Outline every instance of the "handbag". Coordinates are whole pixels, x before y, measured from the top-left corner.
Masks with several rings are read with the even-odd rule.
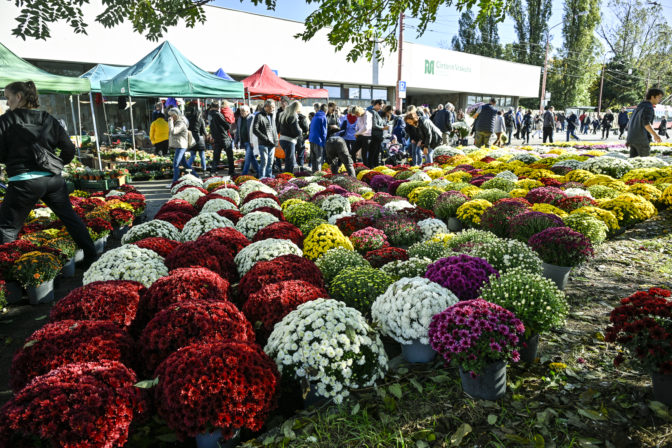
[[[275,147],[275,158],[281,159],[285,159],[285,153],[283,149],[280,145],[279,145]]]
[[[191,149],[192,148],[196,145],[196,141],[194,140],[193,135],[191,131],[187,131],[187,137],[188,142],[187,149]]]

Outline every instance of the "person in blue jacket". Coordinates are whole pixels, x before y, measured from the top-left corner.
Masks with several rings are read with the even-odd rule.
[[[327,119],[326,117],[327,105],[322,103],[312,120],[310,125],[309,136],[310,148],[311,168],[313,172],[319,171],[324,161],[324,154],[327,135]]]
[[[340,130],[344,131],[342,137],[345,141],[349,152],[352,157],[356,139],[355,133],[356,131],[356,125],[358,118],[354,113],[355,106],[353,106],[347,110],[347,114],[342,117],[341,120]]]

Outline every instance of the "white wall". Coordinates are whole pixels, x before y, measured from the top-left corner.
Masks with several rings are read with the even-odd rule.
[[[409,43],[405,43],[404,50],[403,78],[411,88],[438,89],[461,92],[524,97],[538,97],[541,68],[536,66],[521,64],[422,45]]]
[[[372,84],[372,66],[370,62],[348,63],[345,58],[346,52],[336,52],[330,44],[324,31],[308,42],[292,37],[305,29],[302,23],[214,7],[205,6],[207,21],[192,28],[170,28],[165,38],[197,66],[212,72],[221,67],[229,74],[248,76],[266,63],[282,77],[300,80],[314,80],[327,82]],[[19,9],[5,0],[0,3],[0,42],[22,58],[44,60],[131,65],[139,60],[157,46],[160,42],[151,42],[133,31],[129,22],[108,30],[92,19],[104,9],[94,0],[92,5],[83,5],[84,13],[89,22],[86,35],[75,35],[71,28],[63,22],[50,25],[52,37],[45,42],[28,38],[24,41],[11,34]],[[396,82],[396,54],[388,59],[395,61],[387,71],[381,68],[379,76],[379,84],[393,86]]]

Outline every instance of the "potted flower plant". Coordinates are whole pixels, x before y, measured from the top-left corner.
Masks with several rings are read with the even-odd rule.
[[[371,308],[371,313],[373,321],[379,324],[383,335],[387,335],[402,345],[402,354],[407,361],[422,363],[431,361],[436,353],[429,345],[428,330],[430,321],[434,315],[457,303],[458,299],[451,291],[427,279],[417,277],[401,279],[389,286],[385,293],[377,297]]]
[[[551,329],[562,325],[568,313],[568,305],[563,292],[559,290],[554,282],[536,273],[526,271],[522,268],[513,268],[504,273],[498,278],[491,278],[489,283],[481,289],[481,298],[489,302],[497,304],[514,313],[523,323],[525,327],[524,344],[519,350],[521,355],[521,361],[528,363],[533,362],[536,357],[539,335]]]
[[[461,300],[468,300],[477,298],[480,290],[483,285],[487,284],[491,276],[499,277],[498,272],[485,260],[481,258],[464,255],[460,255],[450,257],[442,258],[428,266],[427,270],[424,277],[450,290]]]
[[[54,300],[53,281],[61,270],[63,266],[62,262],[57,255],[38,251],[31,251],[20,256],[16,261],[12,269],[12,276],[21,284],[26,288],[31,305],[50,302]]]
[[[578,265],[594,255],[591,241],[582,234],[567,227],[550,227],[530,237],[528,243],[539,255],[543,262],[543,275],[556,283],[561,290],[565,288],[572,268]]]
[[[621,305],[613,309],[610,315],[610,324],[605,333],[605,341],[615,343],[625,348],[632,356],[632,361],[635,366],[650,374],[652,378],[654,399],[668,405],[672,405],[672,353],[670,349],[672,321],[672,305],[671,294],[669,290],[660,288],[652,288],[647,291],[639,291],[632,295],[621,300]],[[625,359],[623,352],[619,352],[614,361],[614,366],[619,366]]]
[[[523,323],[511,312],[498,305],[479,299],[460,302],[433,316],[429,326],[429,339],[431,347],[444,357],[447,363],[455,361],[459,366],[462,385],[465,392],[472,396],[488,400],[495,400],[502,397],[506,391],[506,367],[508,361],[519,362],[520,356],[517,347],[525,331]]]

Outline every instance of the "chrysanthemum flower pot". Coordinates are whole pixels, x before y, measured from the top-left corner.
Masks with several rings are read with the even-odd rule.
[[[218,429],[210,433],[200,434],[196,436],[196,443],[198,448],[233,448],[238,445],[240,438],[240,430],[235,431],[233,437],[227,441],[221,440],[222,434],[221,430]]]
[[[436,353],[429,344],[422,344],[419,340],[415,340],[410,344],[401,344],[403,358],[407,361],[413,363],[427,363],[432,361],[435,357]]]
[[[568,281],[570,273],[571,273],[572,267],[567,267],[554,265],[546,263],[542,263],[543,271],[542,276],[553,281],[557,286],[560,290],[564,290]]]
[[[653,396],[654,400],[661,402],[669,406],[672,405],[672,375],[660,374],[662,373],[654,372],[652,374]]]
[[[539,334],[533,334],[526,340],[521,340],[518,350],[520,354],[520,362],[527,363],[533,363],[537,356],[539,340]]]
[[[46,281],[39,285],[35,286],[30,286],[26,287],[28,297],[30,305],[39,305],[45,303],[51,303],[54,299],[54,280],[52,279],[47,281]]]
[[[98,255],[102,255],[105,249],[106,238],[102,238],[101,239],[94,241],[94,245],[96,252]]]
[[[462,225],[458,218],[454,217],[449,217],[447,221],[447,226],[450,231],[456,232],[462,230]]]
[[[477,398],[494,401],[504,396],[506,392],[506,362],[501,361],[486,365],[484,368],[474,379],[468,371],[466,371],[460,366],[460,374],[463,390],[472,397]]]
[[[74,277],[75,273],[75,260],[76,259],[72,258],[66,263],[65,263],[61,271],[60,276],[66,278],[70,278]]]

